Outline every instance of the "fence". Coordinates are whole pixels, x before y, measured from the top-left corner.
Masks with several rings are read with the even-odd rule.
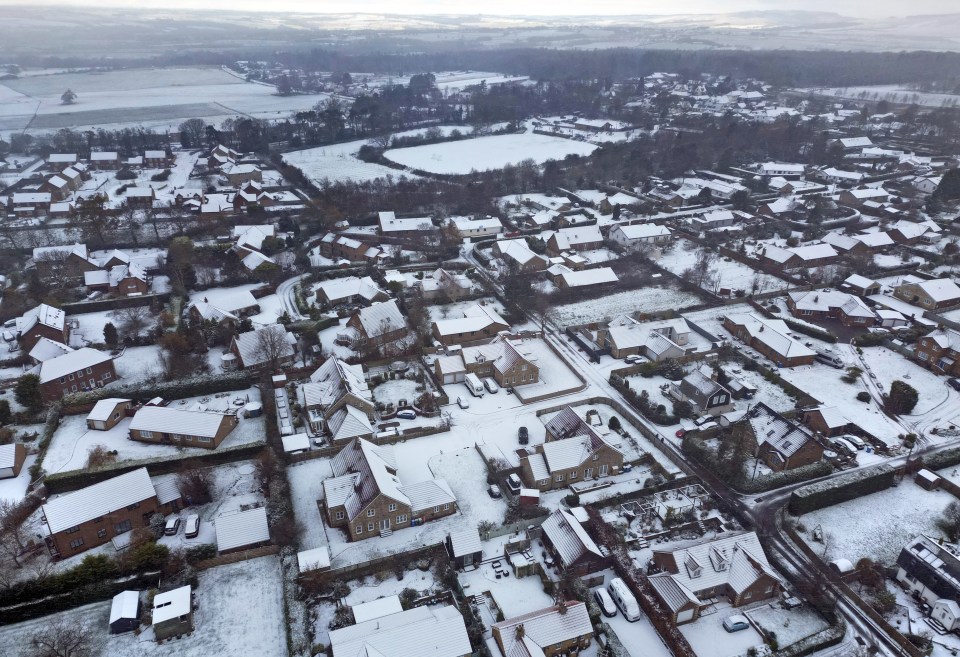
[[[524,404],[531,404],[582,391],[587,387],[587,383],[585,379],[555,347],[550,341],[544,339],[544,342],[550,349],[561,361],[576,377],[580,381],[580,385],[573,388],[543,394],[532,397],[523,397],[522,387],[515,387],[515,393],[518,398]]]
[[[447,428],[439,427],[418,427],[406,430],[395,438],[380,438],[375,435],[366,439],[378,445],[384,445],[401,443],[410,439],[447,432]],[[337,445],[330,445],[313,449],[307,452],[286,455],[287,463],[292,464],[322,458],[335,456],[348,443]]]
[[[281,548],[276,545],[269,545],[220,556],[197,562],[194,567],[198,570],[204,570],[213,567],[241,562],[260,557],[279,554]]]
[[[115,298],[99,301],[86,301],[64,304],[63,309],[67,315],[120,309],[155,304],[166,304],[171,298],[171,293],[158,293],[147,295]]]
[[[351,564],[325,571],[313,571],[310,578],[322,581],[337,579],[349,580],[371,575],[386,569],[393,569],[426,558],[446,558],[446,552],[442,543],[436,543],[417,548],[355,564]]]

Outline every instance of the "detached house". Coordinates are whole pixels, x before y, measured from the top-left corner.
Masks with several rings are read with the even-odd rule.
[[[60,246],[38,247],[33,250],[33,262],[41,279],[61,282],[65,279],[80,279],[85,272],[98,269],[99,265],[89,255],[85,244],[75,244],[71,246]]]
[[[169,444],[184,447],[200,447],[211,449],[217,448],[239,423],[235,413],[224,414],[202,411],[185,410],[160,406],[145,406],[136,413],[129,427],[129,439],[141,442]]]
[[[642,355],[655,362],[671,358],[677,358],[687,354],[691,329],[686,320],[679,318],[649,322],[641,322],[623,314],[609,323],[607,329],[598,331],[598,343],[601,348],[609,346],[612,357],[619,359],[632,355]]]
[[[787,305],[793,315],[799,318],[814,318],[821,319],[828,318],[839,319],[844,326],[873,326],[876,322],[876,316],[873,310],[858,297],[847,293],[834,290],[811,290],[807,291],[788,293]]]
[[[238,359],[240,367],[244,369],[269,367],[274,368],[283,367],[292,363],[295,357],[295,337],[291,334],[281,325],[273,324],[237,335],[231,341],[230,350]]]
[[[649,581],[657,597],[672,612],[674,623],[681,624],[698,619],[702,608],[708,606],[713,598],[725,596],[734,608],[777,596],[782,586],[779,578],[770,566],[755,532],[724,533],[718,538],[699,539],[664,550],[654,549],[651,566]]]
[[[132,471],[52,499],[42,506],[43,516],[49,530],[48,546],[52,556],[66,558],[110,541],[116,536],[140,527],[148,527],[150,517],[161,510],[156,491],[145,467]]]
[[[956,600],[960,598],[960,546],[920,535],[903,547],[897,559],[897,571],[896,580],[911,593],[917,596],[931,606],[935,605],[941,600]]]
[[[438,357],[434,364],[436,376],[445,385],[464,381],[466,374],[471,373],[483,378],[492,377],[499,386],[512,387],[533,384],[539,382],[539,368],[536,363],[536,358],[524,345],[523,341],[511,339],[504,336],[499,336],[488,344],[464,348],[457,354]]]
[[[510,325],[489,305],[476,304],[464,310],[460,318],[441,319],[433,322],[432,329],[433,336],[442,344],[451,345],[492,339],[500,332],[510,329]]]
[[[329,631],[329,642],[333,657],[470,657],[473,652],[461,612],[456,607],[448,605],[431,605],[411,608],[405,611],[391,611],[346,627]]]
[[[725,316],[723,320],[723,327],[736,338],[759,352],[764,356],[782,367],[791,367],[812,364],[817,353],[804,345],[802,341],[794,340],[789,334],[789,329],[783,320],[767,318],[757,313],[739,313]]]
[[[670,395],[675,399],[689,402],[698,413],[704,413],[716,416],[734,409],[733,398],[730,392],[716,380],[716,372],[710,365],[703,365],[684,377],[678,384],[673,384],[668,390]]]
[[[61,309],[45,304],[40,304],[15,320],[16,336],[22,350],[31,350],[43,338],[59,343],[65,344],[69,343],[69,327],[66,323],[65,312]]]
[[[450,224],[460,238],[473,238],[494,237],[503,232],[503,226],[499,219],[493,217],[479,218],[472,219],[467,217],[451,217]]]
[[[506,657],[558,657],[562,655],[577,655],[591,646],[593,635],[593,628],[586,605],[579,601],[563,601],[554,606],[532,612],[493,624],[491,628],[493,637],[502,654]]]
[[[352,542],[389,534],[396,530],[417,525],[456,513],[457,507],[456,498],[445,481],[437,479],[406,485],[398,478],[392,446],[377,446],[364,439],[355,439],[338,453],[331,462],[333,476],[323,481],[325,514],[328,525],[345,531]]]
[[[368,438],[372,436],[373,429],[370,423],[375,417],[375,405],[361,365],[351,365],[331,356],[310,377],[310,381],[300,387],[303,405],[309,423],[314,432],[327,428],[335,444],[359,437]]]
[[[566,572],[582,576],[602,570],[610,566],[610,561],[603,553],[574,514],[567,509],[558,509],[549,516],[541,526],[541,533],[544,546],[554,558],[555,562]]]
[[[766,266],[785,272],[829,265],[837,261],[839,254],[830,244],[817,244],[788,248],[782,248],[771,245],[766,247],[762,257],[762,263]]]
[[[913,282],[909,282],[893,287],[893,296],[908,303],[933,311],[950,307],[960,304],[960,287],[950,279],[936,279]]]
[[[69,394],[101,387],[117,379],[113,358],[107,353],[90,348],[84,347],[47,360],[36,367],[34,371],[40,377],[40,392],[45,401],[55,401]]]
[[[760,401],[752,406],[741,421],[741,425],[733,430],[745,429],[750,433],[756,446],[756,456],[774,471],[789,470],[818,462],[823,458],[824,448],[807,429],[790,421]]]
[[[661,245],[670,242],[673,233],[667,227],[651,223],[642,223],[630,225],[616,225],[610,230],[609,237],[613,242],[628,250],[638,250],[650,246]]]
[[[349,276],[350,277],[332,279],[318,283],[316,294],[317,301],[322,307],[327,308],[349,303],[361,303],[365,305],[388,300],[390,296],[376,284],[373,279],[368,276],[361,277]]]
[[[547,267],[547,260],[533,251],[524,239],[511,239],[507,240],[497,240],[493,247],[493,253],[499,257],[510,266],[514,267],[523,272],[532,272],[541,271]]]
[[[581,251],[597,249],[603,245],[603,237],[598,226],[581,226],[573,228],[564,228],[557,231],[551,236],[547,243],[547,253],[555,257],[566,251]]]
[[[405,319],[396,304],[394,299],[384,302],[374,303],[370,306],[362,309],[352,315],[345,326],[352,331],[342,334],[350,343],[360,345],[373,344],[379,346],[394,342],[403,338],[407,335],[408,330]]]
[[[919,339],[916,346],[915,355],[917,362],[921,365],[936,372],[940,372],[950,376],[960,375],[960,332],[949,328],[938,328]]]

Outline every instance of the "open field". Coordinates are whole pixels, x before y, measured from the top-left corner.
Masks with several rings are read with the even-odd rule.
[[[401,165],[430,173],[458,175],[467,174],[474,170],[479,171],[498,169],[530,159],[540,164],[550,160],[559,160],[571,154],[585,156],[593,152],[597,146],[581,142],[527,132],[521,134],[499,135],[467,140],[388,150],[384,153],[384,157]]]
[[[551,312],[550,320],[562,327],[612,319],[621,314],[631,314],[636,312],[651,313],[672,309],[676,310],[699,304],[701,299],[686,291],[672,288],[648,287],[639,289],[620,292],[584,301],[557,306]]]
[[[899,85],[878,85],[874,86],[863,86],[836,88],[816,88],[802,90],[825,96],[841,99],[874,100],[885,100],[892,103],[915,104],[928,107],[955,106],[960,102],[960,95],[920,92],[905,88]]]
[[[102,73],[69,73],[21,78],[0,83],[0,130],[77,128],[95,125],[136,125],[140,123],[167,125],[191,118],[224,118],[240,114],[262,118],[279,118],[297,110],[309,109],[326,95],[279,97],[272,86],[248,82],[222,69],[211,67],[180,67],[143,70],[121,70]],[[71,105],[62,104],[60,97],[68,88],[77,94],[77,102]]]

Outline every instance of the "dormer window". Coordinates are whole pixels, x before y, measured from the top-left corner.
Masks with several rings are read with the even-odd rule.
[[[692,555],[688,555],[685,564],[688,574],[692,578],[696,578],[700,577],[702,572],[700,564],[694,559]]]

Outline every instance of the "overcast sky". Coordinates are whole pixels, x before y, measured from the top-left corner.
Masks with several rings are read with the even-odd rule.
[[[152,7],[176,9],[182,8],[212,10],[221,9],[252,11],[287,11],[329,13],[345,13],[366,12],[398,14],[432,14],[557,15],[662,14],[718,13],[760,9],[829,11],[851,16],[877,17],[960,12],[960,5],[954,0],[796,0],[612,0],[553,0],[549,2],[526,0],[484,0],[479,3],[475,0],[271,0],[154,0],[0,0],[0,5],[63,5],[101,7]]]

